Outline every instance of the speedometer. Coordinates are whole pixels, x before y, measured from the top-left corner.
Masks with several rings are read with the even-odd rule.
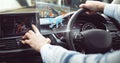
[[[96,26],[94,24],[90,23],[85,23],[82,27],[82,31],[90,29],[96,29]]]

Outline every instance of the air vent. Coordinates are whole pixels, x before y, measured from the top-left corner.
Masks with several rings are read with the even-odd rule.
[[[9,40],[0,40],[0,50],[14,50],[19,48],[18,44],[17,44],[16,40],[11,40],[13,39]]]

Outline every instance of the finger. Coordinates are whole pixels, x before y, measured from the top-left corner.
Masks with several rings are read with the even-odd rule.
[[[40,34],[40,33],[37,27],[33,24],[32,23],[32,27],[36,34]]]
[[[83,8],[85,4],[82,4],[78,6],[81,8]]]
[[[27,43],[23,40],[21,40],[22,45],[23,44],[25,44]]]
[[[22,38],[23,40],[28,38],[26,37],[28,36],[23,35],[25,36],[22,36]]]
[[[52,43],[50,42],[52,41],[48,38],[46,38],[48,44]]]
[[[21,42],[24,44],[29,44],[30,46],[30,40],[22,40]]]
[[[32,35],[28,32],[21,38],[26,39],[30,39]]]
[[[30,40],[25,40],[26,44],[29,44],[30,46]]]
[[[33,24],[32,23],[32,27],[36,34],[37,35],[42,36],[43,38],[43,36],[39,31],[37,27]]]
[[[33,34],[31,35],[36,34],[31,30],[29,30],[28,33]]]
[[[91,8],[91,4],[87,3],[88,4],[82,4],[78,7],[90,9]]]

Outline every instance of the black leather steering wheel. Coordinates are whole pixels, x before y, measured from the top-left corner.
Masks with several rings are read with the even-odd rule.
[[[112,38],[110,34],[104,30],[98,29],[92,29],[88,30],[80,32],[79,36],[78,34],[79,38],[79,39],[83,40],[82,44],[83,43],[85,47],[85,51],[89,53],[104,53],[110,50],[111,45],[112,41]],[[75,22],[78,17],[78,15],[79,15],[86,12],[88,10],[86,9],[80,8],[82,9],[77,10],[71,17],[69,20],[67,27],[67,31],[69,32],[66,33],[66,37],[69,49],[72,50],[76,50],[73,40],[74,37],[71,30],[72,30],[73,23]]]
[[[85,12],[86,10],[82,8],[78,10],[71,16],[71,17],[68,22],[67,27],[67,29],[68,33],[67,31],[66,36],[68,44],[70,50],[76,50],[74,45],[73,42],[73,38],[71,36],[71,29],[74,22],[77,18],[78,15]]]

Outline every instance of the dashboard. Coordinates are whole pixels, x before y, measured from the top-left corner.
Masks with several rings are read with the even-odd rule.
[[[55,45],[59,45],[67,49],[69,49],[67,39],[66,33],[70,31],[66,29],[68,28],[67,27],[69,20],[73,14],[73,13],[68,14],[62,17],[63,20],[60,24],[59,22],[57,27],[57,25],[54,25],[51,29],[50,26],[52,24],[47,24],[41,25],[40,21],[41,21],[38,13],[34,12],[32,13],[14,13],[0,14],[0,58],[2,58],[3,59],[2,63],[4,61],[9,63],[8,60],[3,60],[7,58],[11,59],[10,58],[12,57],[12,61],[14,61],[15,62],[10,62],[11,63],[12,63],[16,62],[17,60],[22,58],[21,55],[28,55],[28,56],[32,54],[34,56],[34,60],[33,58],[29,58],[33,60],[34,61],[38,60],[37,59],[42,59],[38,56],[40,56],[39,53],[35,52],[29,45],[23,45],[21,42],[21,38],[28,30],[32,30],[31,24],[35,24],[39,29],[42,34],[46,37],[50,38],[52,42],[51,44]],[[77,18],[75,22],[74,22],[72,26],[71,31],[73,31],[73,35],[75,36],[81,32],[84,31],[91,29],[101,29],[106,31],[111,34],[112,38],[112,41],[111,50],[119,50],[120,48],[120,29],[118,25],[117,23],[116,25],[116,20],[113,19],[102,14],[97,13],[99,14],[90,15],[84,14],[80,14]],[[85,48],[80,47],[80,41],[76,39],[74,39],[73,43],[74,43],[76,51],[80,51]],[[19,59],[16,60],[16,61],[13,60],[17,57]],[[38,58],[36,59],[36,56],[40,58]],[[41,62],[43,60],[40,60],[40,61]],[[19,58],[17,56],[21,57]],[[24,60],[23,58],[22,60]],[[21,61],[20,59],[19,61]]]
[[[0,63],[25,63],[23,62],[28,63],[38,62],[37,61],[37,59],[36,58],[40,56],[38,52],[34,51],[29,45],[25,44],[23,44],[21,43],[22,37],[28,30],[32,30],[32,26],[31,25],[33,24],[37,26],[39,29],[39,23],[38,18],[39,20],[38,12],[19,12],[14,13],[1,13],[0,16]],[[39,60],[39,62],[42,62],[42,60]],[[26,59],[25,61],[23,60]]]
[[[38,14],[34,12],[32,13],[14,13],[10,14],[12,13],[4,14],[0,14],[0,53],[9,53],[14,52],[12,53],[17,52],[19,52],[27,50],[32,50],[28,45],[24,45],[21,43],[21,39],[23,38],[21,38],[28,30],[32,30],[32,28],[31,24],[35,24],[37,27],[38,19],[36,16]]]
[[[83,14],[79,15],[75,22],[73,23],[71,31],[73,31],[73,34],[76,35],[83,31],[85,31],[91,29],[101,29],[106,31],[111,34],[112,38],[112,44],[111,49],[116,50],[120,49],[120,46],[117,46],[120,44],[119,39],[120,41],[120,37],[119,35],[120,31],[118,30],[120,30],[119,25],[118,26],[115,22],[117,21],[113,19],[102,14],[97,13],[99,14],[89,15]],[[63,17],[63,19],[62,26],[60,23],[58,27],[55,27],[55,26],[52,28],[49,27],[49,25],[41,25],[41,33],[46,36],[47,35],[52,35],[54,39],[54,40],[51,41],[56,41],[55,45],[56,44],[59,43],[66,44],[65,46],[62,46],[67,48],[69,46],[67,46],[66,36],[67,38],[66,33],[69,32],[67,29],[68,22],[70,18],[72,15],[73,14],[68,14],[67,16]],[[81,49],[78,44],[79,44],[79,41],[76,39],[74,39],[74,45],[77,45],[74,47],[78,50],[76,51],[82,51],[79,49]]]

